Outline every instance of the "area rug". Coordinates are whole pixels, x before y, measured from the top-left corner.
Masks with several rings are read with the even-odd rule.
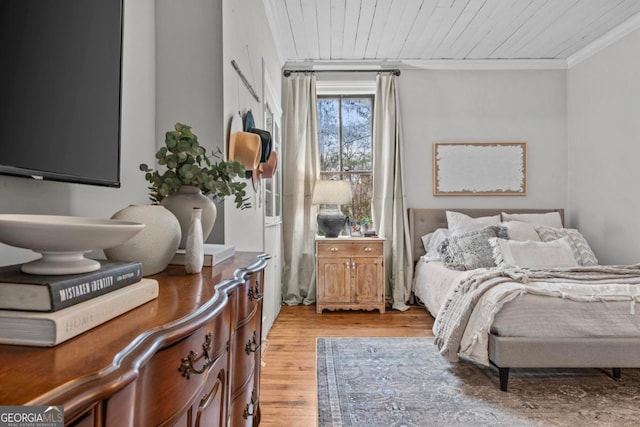
[[[510,426],[628,426],[640,424],[640,369],[622,369],[622,379],[614,380],[609,369],[511,369],[507,393],[500,391],[497,370],[467,362],[450,363],[440,356],[431,338],[317,338],[317,355],[319,427],[363,426]]]

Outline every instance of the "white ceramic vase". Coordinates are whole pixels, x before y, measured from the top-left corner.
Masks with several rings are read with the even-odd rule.
[[[137,261],[142,263],[144,276],[152,275],[163,271],[172,259],[176,252],[181,238],[181,229],[177,219],[171,212],[160,205],[131,205],[113,214],[112,219],[117,219],[133,221],[145,224],[141,232],[121,245],[110,248],[104,250],[106,257],[112,260]]]
[[[162,200],[161,204],[175,215],[180,225],[182,233],[182,237],[179,246],[183,250],[186,246],[186,241],[187,235],[191,222],[192,208],[197,207],[202,208],[202,225],[203,241],[206,241],[213,228],[217,214],[217,209],[212,199],[203,195],[197,186],[183,185],[174,193],[168,196]]]
[[[204,260],[204,252],[202,226],[201,219],[202,209],[195,206],[192,210],[190,226],[186,237],[185,258],[185,271],[190,274],[200,273],[202,269]]]

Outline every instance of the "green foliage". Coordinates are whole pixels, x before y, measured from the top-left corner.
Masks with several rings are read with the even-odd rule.
[[[327,96],[318,98],[317,106],[318,112],[319,139],[322,171],[370,171],[372,167],[372,117],[373,101],[371,97]]]
[[[364,225],[370,225],[372,222],[371,217],[367,215],[365,215],[360,217],[360,222]]]
[[[150,184],[150,200],[154,203],[159,203],[167,196],[177,191],[181,185],[193,185],[199,187],[203,194],[210,195],[215,198],[222,198],[234,195],[236,207],[242,209],[250,207],[245,190],[247,183],[235,181],[237,177],[244,177],[245,169],[241,162],[221,160],[215,163],[206,153],[206,149],[199,144],[197,137],[191,130],[190,126],[176,122],[174,130],[165,133],[165,146],[160,148],[156,154],[157,163],[167,168],[162,174],[155,170],[146,172],[145,178]],[[211,153],[215,157],[222,157],[219,149],[217,153]]]

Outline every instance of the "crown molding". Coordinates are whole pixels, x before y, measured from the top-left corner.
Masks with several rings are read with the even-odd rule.
[[[446,60],[409,60],[403,61],[403,65],[418,69],[435,70],[544,70],[567,69],[567,62],[563,59],[488,59],[466,60]]]
[[[576,65],[585,60],[621,39],[630,33],[640,28],[640,13],[638,13],[619,25],[577,52],[571,55],[567,59],[567,63],[569,69]]]
[[[288,61],[284,68],[295,70],[316,70],[320,71],[324,69],[340,70],[361,70],[382,71],[386,69],[415,70],[534,70],[567,69],[567,62],[563,59],[488,59],[466,60],[442,59],[440,60],[407,60],[390,62],[386,61]]]

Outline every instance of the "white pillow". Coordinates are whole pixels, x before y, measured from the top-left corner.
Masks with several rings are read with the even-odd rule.
[[[586,266],[598,265],[598,261],[590,246],[585,238],[577,229],[563,228],[555,228],[543,226],[536,226],[535,228],[539,236],[541,241],[551,241],[565,237],[567,237],[572,248],[575,260],[581,265]]]
[[[433,232],[422,236],[421,238],[423,246],[426,252],[428,252],[429,246],[429,242],[432,237],[434,233]]]
[[[459,235],[471,231],[478,230],[493,225],[500,225],[500,215],[473,218],[465,214],[451,211],[446,211],[446,214],[448,226],[451,235]]]
[[[554,212],[540,213],[525,213],[521,214],[515,213],[511,214],[502,212],[502,221],[518,221],[538,225],[543,225],[556,228],[561,228],[563,227],[561,218],[559,212],[555,211]]]
[[[494,261],[497,266],[511,265],[526,268],[572,267],[578,266],[573,254],[568,237],[547,242],[523,241],[516,241],[497,238],[490,238],[489,242],[493,249],[493,253]]]
[[[433,232],[426,235],[422,236],[422,240],[426,253],[424,257],[429,261],[441,259],[440,255],[437,249],[441,242],[447,239],[450,235],[449,230],[444,228],[438,228]]]
[[[507,221],[502,223],[507,229],[510,240],[523,241],[542,241],[536,229],[536,225],[528,223],[517,221]]]

